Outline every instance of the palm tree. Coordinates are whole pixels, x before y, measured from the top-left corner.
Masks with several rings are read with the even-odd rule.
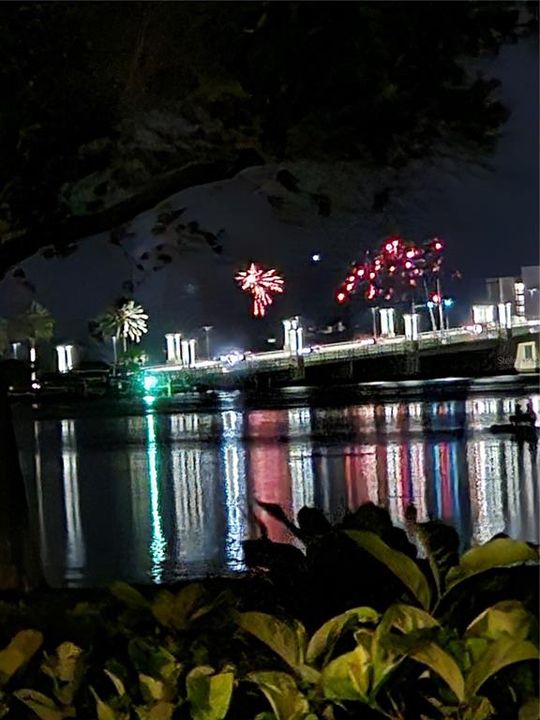
[[[36,346],[39,341],[48,341],[52,339],[54,332],[55,321],[50,312],[44,307],[35,301],[32,301],[29,307],[24,311],[9,319],[7,325],[7,334],[11,341],[18,342],[27,342],[30,348],[30,360],[33,371],[31,379],[35,380],[35,374],[34,369],[37,356]]]
[[[128,340],[139,343],[148,330],[148,316],[145,312],[143,307],[132,300],[119,301],[120,302],[108,311],[97,320],[96,324],[99,334],[105,337],[109,337],[113,339],[113,347],[115,356],[114,360],[117,361],[116,352],[116,341],[122,338],[123,348],[123,352],[127,351]]]

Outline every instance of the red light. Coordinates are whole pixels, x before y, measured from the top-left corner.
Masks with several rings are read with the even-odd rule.
[[[337,298],[336,298],[338,303],[344,303],[346,299],[346,296],[344,292],[340,292],[337,294]]]
[[[435,304],[439,304],[440,302],[440,297],[437,293],[433,293],[431,297],[432,302]]]
[[[394,267],[396,266],[392,266],[389,268],[389,272],[392,273],[394,272],[396,268]]]
[[[406,254],[407,258],[413,258],[415,255],[415,251],[413,250],[408,250]]]
[[[376,273],[375,272],[371,272],[369,275],[370,280],[371,279],[374,279],[376,277]]]
[[[349,283],[346,285],[346,289],[348,292],[352,291],[353,287],[354,287],[354,283]]]
[[[408,269],[412,268],[412,263],[410,261],[406,261],[405,266],[406,269]]]
[[[357,271],[357,275],[362,278],[365,272],[363,268],[359,268]]]
[[[387,243],[385,247],[385,248],[388,252],[392,252],[393,248],[394,250],[394,245],[391,243]]]
[[[438,251],[442,250],[443,246],[443,244],[440,240],[436,239],[434,239],[434,243],[433,246],[436,251]]]
[[[350,284],[350,282],[354,282],[355,278],[354,279],[354,275],[349,275],[351,276],[348,276],[347,280]]]

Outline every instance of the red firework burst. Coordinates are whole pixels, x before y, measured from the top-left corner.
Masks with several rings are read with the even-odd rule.
[[[396,236],[390,236],[382,245],[378,252],[372,258],[367,253],[363,262],[355,263],[336,294],[336,299],[339,304],[346,303],[359,286],[363,286],[365,297],[369,302],[381,298],[387,301],[393,298],[398,301],[414,291],[420,281],[424,284],[434,280],[440,272],[443,259],[444,243],[436,237],[419,247]]]
[[[281,294],[284,290],[284,279],[278,274],[276,269],[266,269],[256,263],[252,262],[246,270],[240,272],[235,276],[235,280],[242,291],[250,294],[253,300],[252,311],[254,317],[263,317],[268,306],[272,304],[274,294]]]

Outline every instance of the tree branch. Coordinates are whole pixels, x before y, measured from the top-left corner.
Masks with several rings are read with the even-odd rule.
[[[150,209],[172,195],[192,187],[234,178],[240,172],[250,167],[264,164],[264,159],[254,150],[247,149],[239,152],[235,158],[202,163],[192,163],[154,179],[140,192],[113,206],[90,215],[73,216],[59,223],[54,223],[39,230],[26,231],[19,236],[0,243],[0,279],[15,265],[32,256],[42,248],[52,245],[59,247],[72,244],[110,230],[132,220],[136,216]]]

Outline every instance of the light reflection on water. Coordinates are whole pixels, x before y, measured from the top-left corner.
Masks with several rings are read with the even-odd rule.
[[[536,453],[503,435],[491,435],[487,429],[513,411],[513,401],[496,398],[476,398],[464,401],[379,403],[328,409],[301,408],[241,411],[232,407],[217,413],[182,413],[114,418],[108,417],[32,422],[32,432],[22,442],[23,467],[34,488],[42,557],[50,584],[98,584],[118,578],[139,582],[166,582],[182,577],[243,570],[242,540],[258,535],[257,518],[265,524],[272,540],[292,541],[287,529],[255,505],[255,498],[280,504],[291,517],[305,505],[320,507],[333,519],[367,501],[386,506],[397,523],[403,522],[406,507],[414,502],[420,522],[437,517],[456,526],[464,544],[484,542],[498,532],[535,541],[538,535],[538,466]],[[538,411],[539,396],[532,398]]]

